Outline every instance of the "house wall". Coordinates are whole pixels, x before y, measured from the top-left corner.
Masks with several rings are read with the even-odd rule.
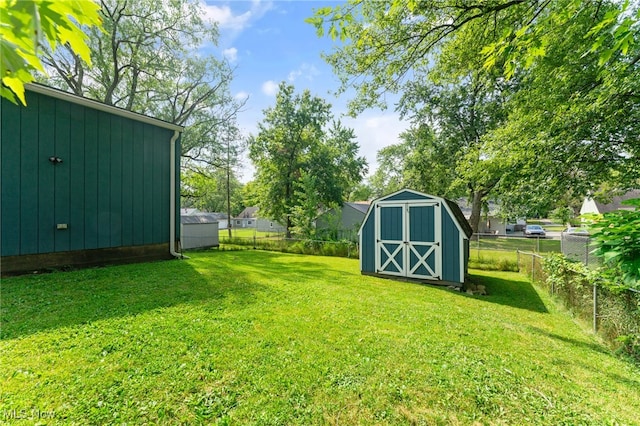
[[[343,205],[339,212],[337,227],[338,238],[342,239],[357,240],[357,234],[366,214],[348,205]],[[336,209],[331,209],[319,216],[316,221],[316,229],[329,232],[335,230],[330,228],[334,225],[334,219],[330,216],[336,214]]]
[[[1,117],[1,251],[4,272],[9,267],[15,256],[33,255],[136,246],[154,246],[167,257],[169,238],[170,156],[170,141],[174,131],[34,92],[27,92],[28,107],[19,107],[2,98]],[[54,155],[63,161],[54,165],[48,159]],[[176,225],[179,225],[179,206],[176,206]],[[73,259],[69,258],[66,264],[73,264]],[[179,153],[179,141],[175,147]]]
[[[219,222],[214,222],[212,223],[191,223],[181,224],[181,244],[183,249],[215,247],[219,246]]]
[[[279,223],[275,221],[269,219],[261,218],[257,218],[256,221],[257,231],[266,232],[282,233],[285,232],[285,227]]]

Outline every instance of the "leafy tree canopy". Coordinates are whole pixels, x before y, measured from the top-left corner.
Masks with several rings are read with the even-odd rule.
[[[287,237],[291,233],[294,208],[303,206],[305,199],[307,204],[302,210],[308,215],[310,202],[317,203],[315,209],[341,203],[361,180],[366,170],[366,159],[357,156],[358,147],[353,130],[332,119],[331,105],[322,99],[314,96],[307,90],[297,95],[293,86],[282,82],[276,97],[276,105],[264,110],[264,119],[258,126],[258,133],[250,138],[249,145],[250,157],[256,168],[255,187],[253,191],[263,214],[284,224],[287,229]],[[299,222],[295,225],[300,229],[305,229],[308,224]],[[309,193],[312,186],[314,193],[312,198]]]
[[[87,44],[87,35],[82,31],[84,26],[92,27],[96,32],[100,32],[101,20],[98,12],[99,6],[92,1],[80,0],[58,1],[36,0],[0,0],[0,74],[2,81],[0,88],[0,95],[17,104],[18,99],[25,106],[24,84],[34,81],[34,72],[45,72],[41,58],[43,48],[53,52],[61,46],[66,46],[78,59],[90,64],[91,60],[90,50]]]

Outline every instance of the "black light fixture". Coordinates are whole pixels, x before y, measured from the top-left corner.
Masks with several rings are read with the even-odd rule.
[[[54,165],[58,164],[63,162],[64,161],[60,158],[56,156],[50,156],[48,160]]]

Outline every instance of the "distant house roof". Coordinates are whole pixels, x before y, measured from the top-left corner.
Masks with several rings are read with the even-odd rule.
[[[199,213],[201,211],[195,208],[181,208],[180,210],[180,214],[183,215],[191,215]]]
[[[198,213],[190,215],[181,215],[181,224],[209,224],[218,222],[217,218],[214,214],[206,213]]]
[[[584,201],[580,211],[581,214],[590,213],[601,214],[619,210],[633,210],[633,207],[621,203],[624,201],[635,198],[640,198],[640,192],[639,188],[634,190],[631,190],[620,196],[614,196],[609,203],[604,203],[595,199],[587,197]]]
[[[356,202],[345,202],[344,205],[347,205],[363,213],[364,214],[366,214],[371,203],[372,202],[366,201],[360,201]]]
[[[236,215],[236,219],[251,218],[256,218],[257,216],[257,212],[259,208],[256,206],[252,206],[254,207],[246,207],[237,217]]]

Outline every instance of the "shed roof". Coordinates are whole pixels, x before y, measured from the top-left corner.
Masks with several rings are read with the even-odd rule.
[[[210,224],[218,222],[217,218],[213,215],[206,213],[196,213],[198,214],[186,215],[181,215],[181,224]]]
[[[46,95],[80,105],[131,119],[137,121],[176,131],[183,131],[185,127],[165,121],[138,113],[120,108],[87,98],[70,93],[44,85],[35,83],[29,83],[24,85],[26,90]]]

